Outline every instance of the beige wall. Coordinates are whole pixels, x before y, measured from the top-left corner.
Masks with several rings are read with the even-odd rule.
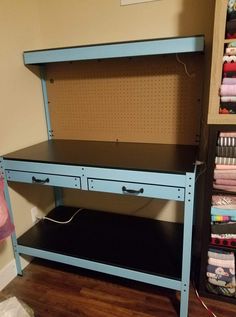
[[[0,127],[0,155],[40,141],[46,138],[41,89],[39,79],[23,65],[22,51],[31,48],[36,48],[41,45],[40,27],[37,2],[29,0],[0,0],[0,38],[1,42],[0,57],[0,116],[1,120]],[[30,208],[30,202],[26,199],[22,199],[20,193],[15,190],[11,190],[13,204],[19,212],[17,216],[19,219],[19,231],[22,231],[29,223],[29,218],[26,213]],[[10,238],[5,242],[0,244],[0,271],[12,258],[12,252]]]
[[[39,4],[41,27],[43,42],[43,46],[48,47],[52,47],[71,46],[81,44],[122,41],[138,39],[165,37],[184,36],[196,34],[204,34],[210,32],[209,23],[213,9],[214,0],[173,0],[175,1],[162,0],[126,6],[120,6],[120,0],[88,0],[84,1],[72,0],[59,0],[61,1],[40,0]]]
[[[120,6],[120,0],[8,0],[0,0],[0,37],[1,41],[0,62],[1,76],[0,83],[1,91],[0,116],[1,120],[0,131],[0,152],[5,153],[37,142],[46,139],[45,124],[42,103],[40,80],[22,64],[22,51],[30,49],[71,46],[92,43],[124,41],[138,39],[181,36],[200,34],[206,34],[207,49],[211,38],[211,18],[213,14],[214,0],[177,0],[171,1],[163,0],[128,6]],[[31,197],[27,186],[14,186],[11,192],[14,207],[17,211],[17,219],[19,226],[19,232],[24,231],[26,227],[30,225],[29,210],[37,201],[33,192]],[[9,241],[0,246],[0,269],[13,258]],[[26,194],[26,198],[22,198]]]

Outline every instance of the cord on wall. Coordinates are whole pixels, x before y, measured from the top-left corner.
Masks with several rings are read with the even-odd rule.
[[[196,161],[195,164],[197,166],[203,167],[201,166],[203,166],[205,167],[201,169],[203,170],[199,171],[199,172],[197,176],[196,175],[195,183],[198,181],[199,177],[205,173],[207,169],[207,166],[204,166],[205,164],[205,162],[200,161]]]
[[[190,74],[187,68],[187,66],[184,62],[180,60],[179,56],[176,52],[175,56],[176,54],[176,59],[178,63],[182,64],[184,67],[185,72],[187,76],[191,78],[195,77],[195,73]]]

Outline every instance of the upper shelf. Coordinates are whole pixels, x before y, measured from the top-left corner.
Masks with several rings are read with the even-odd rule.
[[[157,55],[164,54],[179,53],[202,52],[204,49],[204,36],[198,35],[200,36],[171,38],[163,39],[157,39],[137,41],[103,44],[82,46],[63,48],[28,51],[24,52],[24,61],[25,65],[36,64],[41,64],[55,62],[60,62],[84,60],[125,57],[138,56]]]

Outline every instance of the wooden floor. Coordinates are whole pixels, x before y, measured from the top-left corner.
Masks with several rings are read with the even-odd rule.
[[[178,301],[175,293],[150,286],[122,280],[118,279],[110,279],[106,277],[85,271],[76,271],[67,267],[60,266],[49,263],[35,261],[28,266],[24,271],[23,277],[17,277],[2,291],[3,295],[10,296],[15,296],[29,305],[34,311],[36,317],[143,317],[178,317]],[[217,317],[236,317],[236,306],[229,304],[207,299],[205,301],[215,313]],[[209,316],[207,312],[201,305],[197,299],[192,288],[190,294],[189,317],[205,317]]]

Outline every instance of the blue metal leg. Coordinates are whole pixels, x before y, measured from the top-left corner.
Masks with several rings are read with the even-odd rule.
[[[44,106],[46,122],[47,127],[48,137],[49,140],[53,138],[53,131],[51,125],[50,115],[49,110],[49,106],[48,108],[49,103],[47,91],[46,82],[46,75],[44,66],[41,66],[40,68],[41,80],[42,90],[43,94]],[[55,206],[63,205],[63,198],[62,189],[58,187],[54,187],[54,194],[55,202]]]
[[[40,67],[41,77],[41,81],[43,97],[44,105],[45,114],[47,129],[48,135],[48,139],[51,139],[53,136],[53,130],[52,130],[50,117],[49,108],[48,106],[49,102],[47,93],[46,80],[46,76],[44,66],[42,66]]]
[[[190,278],[191,258],[192,236],[193,209],[194,207],[194,196],[195,178],[195,174],[191,173],[186,173],[186,193],[185,198],[184,217],[184,221],[183,244],[182,267],[182,285],[181,289],[180,312],[180,317],[187,317],[188,315],[189,288],[190,284]]]
[[[1,177],[5,178],[4,179],[4,191],[5,197],[8,207],[10,218],[12,222],[13,223],[14,223],[13,214],[11,206],[10,196],[9,193],[8,186],[5,175],[3,165],[4,163],[2,158],[0,158],[0,169]],[[15,231],[11,234],[11,237],[13,249],[16,265],[17,273],[18,275],[22,275],[22,270],[19,253],[18,250],[17,240],[16,236]]]
[[[54,193],[55,205],[56,207],[64,205],[63,204],[63,189],[59,187],[54,187]]]

